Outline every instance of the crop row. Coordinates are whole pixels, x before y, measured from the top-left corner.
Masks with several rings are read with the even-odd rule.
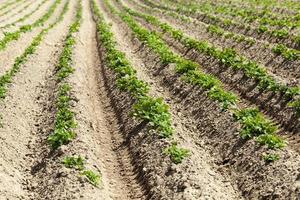
[[[298,9],[299,11],[300,6],[298,2],[297,1],[289,0],[282,1],[272,0],[263,0],[259,1],[255,0],[248,0],[246,3],[250,5],[251,6],[256,6],[266,8],[264,7],[269,8],[273,10],[280,9],[284,9],[293,12],[291,11],[297,12]],[[246,2],[244,1],[236,0],[232,2],[239,4],[244,3]]]
[[[276,26],[283,28],[293,29],[299,27],[299,19],[300,21],[299,15],[289,16],[284,16],[280,15],[277,13],[272,12],[272,10],[266,8],[262,10],[253,9],[253,7],[251,8],[239,7],[235,7],[231,5],[225,4],[218,5],[214,5],[211,3],[206,2],[204,3],[196,2],[198,3],[193,3],[189,2],[189,3],[184,5],[188,5],[189,8],[194,9],[192,8],[202,11],[200,12],[219,14],[227,16],[230,16],[234,18],[239,16],[238,20],[242,20],[244,23],[248,23],[257,22],[259,25]]]
[[[11,32],[6,32],[4,38],[0,40],[0,50],[3,50],[8,46],[6,45],[12,41],[17,40],[20,38],[21,34],[31,31],[32,29],[43,25],[52,15],[56,9],[59,4],[60,4],[61,0],[55,0],[55,1],[48,10],[41,18],[37,19],[34,23],[21,26],[17,31]]]
[[[292,48],[298,48],[300,44],[300,36],[296,35],[290,34],[288,30],[284,29],[276,29],[272,30],[268,28],[269,27],[263,25],[258,27],[253,27],[247,24],[238,22],[230,19],[219,16],[214,15],[210,13],[200,12],[196,12],[197,10],[198,9],[194,8],[185,7],[181,4],[175,8],[172,8],[169,6],[159,4],[159,5],[154,3],[154,2],[147,0],[141,0],[152,7],[158,7],[165,10],[172,10],[183,14],[189,16],[196,16],[193,18],[198,18],[211,24],[215,25],[219,25],[224,28],[228,29],[231,27],[237,28],[239,31],[243,31],[245,33],[243,34],[253,35],[253,30],[259,36],[267,35],[276,38],[286,45]],[[289,42],[285,42],[288,41],[293,40],[292,44]]]
[[[0,29],[7,28],[11,26],[13,26],[17,24],[18,23],[22,22],[27,19],[31,16],[36,12],[38,11],[40,7],[44,5],[47,1],[50,1],[48,0],[44,0],[36,6],[31,12],[16,20],[15,21],[5,25],[1,27],[0,28]]]
[[[5,98],[7,90],[8,84],[12,82],[12,79],[20,69],[20,68],[28,59],[30,55],[34,54],[38,46],[41,42],[43,38],[49,31],[51,29],[58,23],[63,20],[64,15],[66,12],[69,4],[69,0],[64,6],[63,10],[62,11],[56,21],[45,28],[35,37],[34,37],[32,42],[31,43],[25,50],[23,54],[15,59],[13,66],[13,67],[0,77],[0,98]]]
[[[72,51],[75,44],[74,34],[79,30],[80,25],[82,13],[82,8],[80,5],[77,11],[76,18],[75,22],[70,26],[68,34],[64,42],[64,47],[60,57],[58,65],[56,67],[56,75],[58,83],[60,86],[58,90],[56,118],[55,119],[55,127],[53,133],[48,137],[48,141],[51,145],[53,149],[56,149],[62,145],[66,144],[72,140],[75,136],[73,130],[76,126],[74,114],[71,110],[71,104],[70,106],[71,97],[70,92],[72,88],[69,84],[64,82],[64,81],[70,74],[74,72],[74,70],[71,65],[72,65]]]
[[[298,45],[300,41],[300,36],[291,34],[290,32],[290,28],[294,28],[299,26],[297,21],[299,17],[300,16],[295,16],[296,21],[293,24],[292,22],[285,19],[280,20],[270,16],[264,18],[260,16],[258,16],[259,21],[259,25],[255,28],[253,27],[258,33],[266,33],[277,38],[281,39],[291,37]],[[207,8],[208,4],[206,4],[202,6],[198,4],[184,4],[182,3],[178,5],[177,9],[179,8],[186,12],[194,13],[194,14],[200,11],[202,13],[209,16],[209,18],[217,18],[221,19],[227,23],[228,24],[233,24],[241,26],[247,25],[243,28],[250,29],[251,27],[249,24],[249,20],[253,20],[255,20],[251,18],[249,19],[249,17],[247,22],[241,23],[239,18],[239,21],[226,17],[226,15],[221,17],[222,16],[215,15],[213,14],[218,12],[218,8],[213,6],[208,7]],[[238,15],[242,16],[246,14],[244,13],[243,13],[241,9],[237,10],[231,10],[226,13],[231,16]],[[270,27],[271,26],[275,26],[275,25],[280,27],[279,29]],[[221,12],[220,9],[219,12]],[[225,12],[224,9],[223,12]]]
[[[158,132],[160,137],[165,138],[170,138],[176,130],[172,127],[171,116],[168,105],[164,102],[162,98],[156,98],[149,96],[148,92],[149,90],[149,85],[145,82],[137,78],[136,71],[131,65],[125,54],[117,49],[115,41],[109,25],[105,22],[103,17],[101,14],[99,9],[93,0],[93,11],[97,24],[98,38],[101,42],[101,46],[105,52],[105,62],[108,68],[112,69],[115,73],[117,77],[117,85],[120,90],[123,91],[129,92],[136,103],[133,105],[132,112],[133,117],[149,124],[152,128]],[[171,160],[175,163],[180,163],[188,154],[188,150],[178,147],[174,142],[170,147],[166,148],[165,152],[170,155]]]
[[[258,85],[261,91],[268,90],[273,92],[277,92],[284,95],[287,99],[291,101],[290,106],[293,107],[298,116],[300,115],[299,111],[300,109],[298,106],[299,99],[300,89],[299,87],[291,87],[278,82],[274,78],[268,74],[267,70],[262,66],[242,56],[237,54],[235,50],[231,49],[226,49],[222,50],[215,47],[211,44],[206,41],[201,41],[197,40],[185,35],[183,32],[172,27],[166,23],[161,22],[156,18],[152,16],[137,12],[127,8],[127,12],[135,16],[144,18],[147,22],[160,27],[164,33],[169,33],[171,37],[185,45],[189,50],[194,49],[201,53],[204,53],[215,58],[225,65],[234,69],[235,70],[242,70],[247,77],[255,80],[259,83]]]
[[[226,39],[231,39],[238,43],[244,43],[248,46],[253,46],[257,42],[254,38],[246,36],[242,34],[239,34],[234,32],[228,31],[221,27],[216,24],[214,25],[208,25],[204,23],[200,25],[202,25],[206,26],[206,30],[210,33],[219,37],[222,37]],[[285,59],[289,61],[299,60],[300,58],[300,51],[295,49],[290,48],[283,44],[272,45],[268,43],[264,42],[266,48],[270,48],[271,51],[277,55],[281,56]],[[157,8],[151,9],[144,5],[140,4],[137,6],[139,6],[145,10],[149,11],[149,13],[156,11],[162,14],[165,14],[175,18],[178,19],[184,23],[196,23],[192,19],[184,15],[181,15],[176,12],[169,10],[164,10],[163,12]],[[137,1],[133,2],[132,0],[128,0],[137,5]]]
[[[71,102],[72,100],[72,87],[67,81],[68,77],[76,70],[72,66],[72,61],[73,49],[76,43],[75,34],[78,32],[81,25],[82,17],[82,12],[83,8],[80,0],[77,1],[78,5],[76,11],[76,16],[74,21],[69,28],[68,33],[64,41],[64,44],[62,52],[60,56],[58,65],[56,67],[56,77],[57,81],[56,85],[58,88],[57,96],[56,107],[55,125],[53,133],[48,136],[48,141],[52,148],[54,150],[58,149],[61,145],[65,145],[72,141],[76,136],[74,129],[76,128],[77,124],[75,118],[75,114],[72,110]],[[80,171],[80,175],[85,176],[90,183],[95,186],[98,186],[101,178],[96,172],[90,170],[85,167],[85,160],[80,156],[66,156],[61,162],[68,168],[74,168]],[[68,5],[69,1],[65,4]]]
[[[228,31],[221,27],[216,24],[214,25],[208,25],[204,23],[200,25],[202,25],[206,26],[206,30],[210,33],[219,37],[222,37],[226,39],[231,39],[238,43],[244,42],[247,46],[253,46],[257,42],[254,38],[250,37],[230,31]],[[300,58],[300,51],[295,49],[290,48],[283,44],[272,45],[266,42],[264,42],[266,48],[270,48],[272,52],[283,57],[285,59],[289,61],[299,60]],[[156,11],[161,13],[166,14],[177,19],[179,19],[184,23],[189,23],[196,22],[191,20],[192,19],[184,15],[181,15],[171,10],[164,10],[163,12],[156,8],[152,9],[144,5],[140,4],[139,6],[146,10],[150,12]],[[138,2],[132,2],[134,1],[130,0],[131,2],[136,4]]]
[[[176,72],[182,76],[183,80],[193,85],[196,85],[208,91],[208,97],[213,100],[219,102],[224,110],[228,110],[232,112],[235,120],[239,121],[242,127],[240,133],[242,138],[249,139],[258,136],[257,140],[260,144],[264,144],[271,148],[282,148],[286,145],[284,141],[276,135],[277,127],[272,122],[267,119],[255,108],[239,109],[237,104],[239,100],[237,96],[234,94],[225,90],[221,82],[213,76],[203,72],[198,64],[192,61],[188,60],[173,52],[167,44],[161,39],[160,35],[155,32],[151,32],[141,26],[128,14],[121,12],[120,13],[105,0],[107,6],[109,7],[112,13],[118,14],[133,32],[135,36],[156,54],[160,59],[162,66],[166,66],[172,63],[176,65]],[[129,9],[127,9],[128,13]]]

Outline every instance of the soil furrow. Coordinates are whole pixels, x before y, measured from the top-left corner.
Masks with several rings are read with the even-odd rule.
[[[46,77],[50,70],[55,64],[55,59],[57,52],[57,50],[61,48],[59,43],[64,35],[63,30],[72,14],[71,10],[66,16],[66,20],[57,27],[50,31],[42,43],[38,48],[36,54],[32,55],[20,72],[14,79],[14,84],[10,85],[8,96],[0,103],[3,126],[0,131],[4,137],[1,137],[2,143],[1,147],[2,157],[0,173],[1,175],[0,192],[1,196],[4,196],[9,199],[35,199],[35,195],[33,188],[38,188],[38,182],[32,183],[28,182],[31,170],[33,159],[33,148],[38,147],[37,143],[38,137],[36,116],[41,113],[44,113],[37,100],[41,94],[40,88],[46,83]],[[50,40],[54,42],[51,46],[46,43]]]
[[[97,125],[99,133],[98,137],[100,151],[102,155],[102,165],[103,169],[104,179],[106,181],[109,192],[112,199],[145,199],[145,193],[138,178],[139,175],[136,171],[136,167],[132,164],[135,162],[139,162],[133,160],[131,153],[128,148],[129,148],[120,128],[117,118],[116,114],[111,106],[111,103],[108,97],[107,90],[104,83],[103,77],[98,77],[98,78],[94,76],[94,79],[98,81],[98,91],[94,96],[101,99],[100,101],[94,98],[95,105],[94,112],[97,111],[97,107],[101,109],[96,112],[97,117],[98,121]],[[105,123],[107,124],[99,124],[99,119]],[[94,89],[97,89],[97,87],[93,86]],[[104,125],[107,127],[100,128]],[[101,62],[101,66],[105,63]],[[98,73],[100,69],[97,69]],[[101,68],[102,69],[103,71],[103,65]]]

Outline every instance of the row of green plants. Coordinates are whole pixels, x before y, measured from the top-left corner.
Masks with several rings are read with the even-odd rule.
[[[246,3],[253,7],[264,8],[266,8],[273,11],[278,9],[283,10],[288,10],[286,11],[297,13],[297,10],[299,10],[300,6],[298,2],[297,1],[289,0],[282,1],[272,0],[250,0],[244,1],[236,0],[233,2],[239,5],[244,4]]]
[[[59,4],[60,4],[61,0],[55,0],[54,2],[45,14],[40,18],[32,24],[29,24],[21,26],[17,31],[9,32],[5,32],[4,34],[4,38],[0,40],[0,50],[4,50],[7,47],[8,43],[9,43],[15,40],[18,40],[23,33],[31,31],[32,29],[36,27],[41,26],[50,18],[56,9]]]
[[[11,12],[15,9],[19,7],[21,5],[18,4],[14,6],[4,12],[0,14],[0,18],[1,17]],[[19,2],[22,3],[26,0],[22,0],[22,1]]]
[[[147,123],[163,138],[170,138],[174,133],[174,128],[172,127],[171,116],[168,105],[164,102],[162,98],[156,98],[149,96],[148,92],[149,90],[149,85],[145,82],[137,78],[136,71],[131,65],[123,52],[119,51],[116,47],[116,43],[110,26],[105,21],[95,1],[93,0],[92,5],[94,15],[97,25],[98,37],[101,43],[101,45],[105,50],[104,60],[108,68],[112,69],[115,73],[117,78],[117,85],[120,90],[129,92],[136,102],[133,106],[132,111],[133,117]],[[176,143],[174,143],[163,152],[169,155],[172,161],[177,164],[182,162],[182,161],[188,154],[186,149],[178,147]]]
[[[196,4],[195,3],[183,4],[182,3],[178,6],[182,9],[185,9],[191,11],[189,12],[195,13],[198,11],[213,16],[213,14],[223,14],[222,18],[226,20],[228,23],[231,22],[234,24],[243,24],[243,23],[237,22],[237,20],[231,19],[227,17],[228,15],[233,16],[238,16],[244,19],[244,24],[249,24],[250,23],[255,20],[258,21],[259,28],[255,30],[257,30],[260,32],[265,32],[278,38],[281,39],[291,36],[289,33],[289,29],[298,27],[299,22],[297,21],[299,20],[297,16],[290,19],[289,17],[281,18],[281,19],[273,13],[264,10],[256,16],[252,15],[255,11],[252,9],[242,9],[240,8],[234,9],[230,6],[225,6],[223,3],[222,6],[215,6],[210,4],[212,3]],[[296,41],[298,41],[298,37],[293,36]],[[214,15],[215,19],[221,16]],[[273,27],[278,25],[280,29],[277,27]],[[268,16],[262,16],[263,14]]]
[[[186,59],[173,52],[167,44],[161,39],[160,35],[155,32],[151,32],[141,26],[129,15],[123,12],[119,13],[106,1],[105,1],[112,13],[117,13],[131,29],[136,37],[155,53],[159,56],[162,65],[167,65],[172,63],[176,65],[175,69],[177,73],[182,75],[182,79],[190,84],[197,85],[206,90],[209,98],[220,103],[223,110],[229,110],[235,117],[234,119],[240,123],[242,127],[240,133],[242,138],[247,139],[255,137],[258,143],[262,145],[267,145],[268,148],[273,149],[282,149],[285,145],[285,141],[276,135],[277,127],[273,122],[265,118],[263,114],[259,112],[256,108],[239,109],[238,106],[239,99],[234,93],[226,91],[220,81],[212,75],[203,73],[197,63]],[[258,112],[253,112],[251,116],[248,113],[254,110]]]
[[[59,86],[58,90],[56,108],[55,127],[53,133],[48,136],[48,141],[52,148],[55,149],[70,142],[76,135],[73,128],[76,128],[75,115],[71,108],[71,93],[72,87],[65,81],[68,76],[74,72],[74,68],[72,66],[72,60],[73,50],[75,43],[75,38],[74,34],[78,32],[81,23],[82,13],[82,8],[81,3],[77,11],[76,15],[76,19],[70,27],[68,33],[64,42],[64,46],[61,54],[59,60],[58,64],[56,67],[56,75],[57,83]]]
[[[72,87],[67,81],[68,77],[76,70],[72,66],[72,62],[73,50],[76,43],[75,34],[78,32],[81,25],[82,17],[82,12],[83,8],[81,2],[82,1],[78,1],[78,6],[76,10],[76,16],[74,21],[69,28],[68,33],[64,41],[64,46],[62,52],[60,56],[58,65],[56,67],[56,76],[58,88],[57,96],[56,109],[55,124],[54,131],[48,137],[48,142],[53,150],[57,150],[60,146],[65,145],[72,141],[76,136],[74,129],[78,126],[75,119],[75,114],[72,110],[72,104],[71,106],[72,96]],[[85,168],[85,159],[80,156],[66,156],[62,162],[67,168],[73,168],[80,171],[80,175],[85,176],[89,182],[93,185],[97,187],[101,180],[101,176],[97,173],[91,170]]]
[[[229,31],[226,31],[222,28],[216,25],[208,25],[207,27],[207,31],[218,36],[221,36],[227,39],[230,38],[238,43],[243,42],[247,43],[248,45],[252,45],[256,43],[255,39],[248,37],[245,36],[241,34],[237,34]],[[181,15],[173,11],[165,10],[167,11],[161,12],[159,9],[151,8],[144,5],[139,4],[138,6],[145,10],[147,10],[149,14],[150,13],[154,11],[160,12],[160,13],[169,15],[170,16],[179,19],[184,23],[192,23],[192,22],[190,18],[183,15]],[[138,3],[131,0],[129,0],[133,3],[136,4]]]
[[[250,37],[248,37],[242,34],[237,34],[233,32],[227,31],[219,26],[217,25],[208,25],[207,27],[207,31],[217,36],[223,37],[226,39],[231,39],[239,43],[243,42],[251,46],[255,44],[256,40]],[[299,55],[299,51],[294,49],[288,48],[286,45],[282,44],[278,44],[271,48],[272,51],[276,54],[281,56],[287,60],[292,61],[300,59]],[[191,19],[185,16],[184,16],[172,11],[166,11],[162,13],[181,20],[184,23],[191,23]],[[139,5],[142,9],[147,10],[149,14],[149,12],[158,11],[158,12],[161,10],[151,9],[144,5]],[[132,2],[134,1],[130,0],[131,2],[136,4],[138,2]]]
[[[240,34],[236,34],[232,32],[226,31],[222,28],[216,25],[210,25],[207,27],[207,31],[218,36],[222,36],[226,38],[230,38],[238,42],[246,42],[247,44],[252,46],[252,45],[256,43],[256,41],[252,38],[250,37],[246,37],[245,35]],[[297,60],[300,58],[299,56],[300,54],[298,50],[290,48],[283,44],[277,44],[271,49],[274,53],[281,56],[287,60],[292,61]]]
[[[239,16],[238,20],[241,20],[245,23],[251,23],[255,21],[260,25],[273,26],[278,26],[281,28],[286,28],[291,29],[299,27],[299,16],[297,15],[293,16],[281,15],[277,13],[272,12],[272,10],[265,7],[265,8],[261,9],[257,9],[253,6],[248,8],[239,6],[235,6],[235,7],[231,4],[217,4],[213,5],[211,2],[197,3],[193,3],[189,2],[188,4],[183,4],[186,6],[193,9],[199,10],[202,12],[209,13],[220,14],[224,16],[229,16],[234,18]]]
[[[208,25],[207,27],[207,31],[218,36],[221,36],[227,39],[229,38],[234,40],[239,43],[242,42],[244,42],[251,46],[255,44],[256,42],[256,40],[250,37],[246,37],[245,35],[233,33],[234,32],[227,31],[220,27],[216,25]]]
[[[285,98],[291,102],[289,105],[296,111],[299,116],[299,109],[298,104],[292,103],[298,101],[300,93],[300,87],[291,87],[276,81],[273,77],[269,75],[267,71],[264,67],[253,61],[248,59],[245,57],[240,55],[233,49],[228,48],[224,49],[220,49],[215,47],[211,44],[206,41],[197,40],[190,37],[186,35],[181,31],[174,28],[168,24],[160,21],[159,19],[153,16],[138,12],[130,9],[126,7],[126,12],[134,16],[140,17],[146,20],[147,22],[159,27],[163,33],[168,33],[171,37],[180,42],[189,50],[194,49],[201,53],[204,53],[208,55],[213,57],[218,60],[223,64],[236,70],[242,70],[247,77],[255,80],[258,82],[258,86],[261,91],[266,90],[284,95]]]
[[[286,60],[291,60],[291,61],[295,60],[299,60],[300,56],[300,51],[295,49],[291,49],[286,46],[287,45],[282,44],[279,44],[275,45],[272,49],[272,50],[275,54],[283,56]]]
[[[65,4],[63,9],[56,21],[45,28],[35,37],[34,36],[33,40],[29,46],[25,49],[24,53],[16,58],[13,65],[11,69],[6,72],[5,74],[0,77],[0,97],[1,99],[5,98],[7,91],[9,82],[10,83],[11,83],[13,78],[20,69],[23,64],[28,60],[30,55],[34,54],[37,48],[43,39],[44,37],[49,31],[51,29],[58,23],[63,20],[64,15],[68,8],[69,2],[68,0]]]
[[[11,23],[5,25],[1,27],[0,28],[1,29],[7,28],[15,25],[18,23],[25,21],[27,19],[40,9],[40,7],[44,5],[45,3],[49,1],[50,0],[44,0],[38,4],[37,7],[36,7],[29,13],[25,15],[21,18],[18,19]]]
[[[218,25],[224,28],[229,28],[230,26],[234,26],[248,30],[254,29],[257,33],[264,33],[279,39],[291,39],[296,45],[300,45],[300,35],[294,35],[290,33],[289,34],[289,30],[282,28],[284,29],[271,29],[267,26],[265,25],[261,25],[257,27],[253,27],[246,23],[241,23],[228,18],[220,17],[222,16],[217,16],[207,12],[207,13],[203,12],[199,13],[197,8],[183,7],[185,6],[180,5],[175,8],[172,8],[168,6],[164,5],[160,5],[156,4],[149,0],[143,0],[143,3],[144,2],[152,7],[157,7],[166,10],[172,10],[183,14],[189,16],[196,14],[201,14],[211,21],[209,23],[214,25]],[[288,47],[291,43],[285,43]]]

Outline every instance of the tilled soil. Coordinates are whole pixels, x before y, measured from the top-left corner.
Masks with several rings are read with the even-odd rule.
[[[224,49],[225,48],[232,48],[236,50],[239,54],[248,58],[264,66],[269,73],[273,76],[280,81],[293,85],[299,85],[300,72],[299,65],[300,60],[289,61],[278,55],[272,52],[272,48],[276,44],[271,44],[267,41],[263,40],[256,40],[253,38],[256,42],[254,45],[249,45],[245,42],[237,42],[231,38],[227,38],[209,33],[207,30],[208,24],[202,22],[197,20],[190,18],[191,22],[185,22],[173,17],[166,14],[161,10],[157,8],[155,10],[145,5],[148,9],[144,9],[141,7],[141,3],[137,1],[123,1],[128,5],[137,10],[141,12],[146,12],[155,16],[159,17],[162,22],[165,22],[171,25],[175,28],[182,31],[186,34],[198,40],[204,40],[209,42],[216,47]]]
[[[172,92],[179,95],[178,101],[184,104],[188,109],[183,109],[183,113],[191,118],[195,118],[198,129],[202,129],[202,136],[206,137],[207,146],[209,144],[213,146],[213,151],[219,149],[216,155],[221,155],[221,160],[219,160],[219,165],[224,165],[225,168],[232,165],[236,166],[229,171],[227,170],[232,176],[237,178],[238,184],[244,195],[253,198],[258,198],[258,196],[263,196],[268,197],[272,195],[267,189],[263,189],[259,192],[250,188],[256,187],[255,184],[260,184],[253,176],[259,170],[267,172],[264,175],[260,174],[259,177],[263,179],[262,183],[267,188],[274,184],[272,180],[280,179],[282,178],[287,180],[282,182],[287,183],[294,179],[298,179],[296,177],[292,178],[283,174],[273,179],[268,180],[271,176],[275,174],[268,166],[261,166],[261,161],[254,159],[249,160],[251,156],[256,150],[252,149],[251,145],[238,140],[232,134],[236,128],[233,122],[228,121],[229,116],[225,117],[213,112],[215,110],[219,110],[217,105],[213,105],[212,102],[205,97],[203,97],[203,91],[199,88],[195,87],[185,86],[176,75],[172,75],[174,69],[164,69],[157,73],[157,69],[150,68],[155,65],[155,55],[153,55],[152,64],[149,55],[149,50],[145,49],[140,50],[144,51],[148,61],[146,67],[151,69],[149,73],[153,73],[154,75],[153,80],[158,74],[163,78],[160,82]],[[297,161],[293,164],[289,162],[280,164],[282,171],[285,167],[289,171],[297,171],[299,160],[299,155],[291,148],[286,155],[289,160],[291,155],[295,156],[292,161]],[[274,195],[279,197],[281,192],[288,196],[282,198],[289,198],[293,199],[297,197],[298,191],[293,185],[287,187],[295,189],[294,194],[282,191],[279,191]],[[229,132],[227,136],[222,134],[227,129]],[[136,49],[140,49],[141,44],[136,44]],[[207,116],[203,115],[203,113],[211,113]],[[297,148],[297,143],[296,146],[291,145],[292,148]],[[236,139],[236,144],[228,145],[235,142]],[[245,175],[251,173],[250,177]],[[194,105],[193,107],[189,107],[189,105]],[[213,130],[215,133],[211,136]],[[200,90],[199,93],[195,90]],[[268,170],[264,169],[262,168],[268,168]],[[237,170],[236,174],[233,172]],[[250,183],[253,181],[257,183]],[[219,142],[216,141],[220,138]],[[195,91],[196,94],[192,93]]]
[[[299,119],[295,118],[295,111],[290,108],[287,101],[278,94],[273,93],[268,91],[262,91],[256,88],[256,82],[250,79],[245,78],[244,73],[234,70],[221,64],[218,60],[211,57],[207,55],[199,53],[193,50],[186,53],[188,49],[184,45],[177,41],[167,34],[164,34],[163,38],[170,46],[173,50],[186,57],[199,63],[203,70],[207,73],[213,74],[217,77],[224,83],[227,90],[231,90],[240,95],[242,100],[243,97],[245,100],[244,104],[248,107],[252,104],[256,105],[267,115],[272,119],[276,121],[283,126],[283,130],[288,136],[297,135],[292,137],[297,137],[300,130],[300,123]],[[149,24],[143,20],[137,17],[137,21],[151,30],[157,31],[161,32],[161,30]],[[300,138],[298,138],[295,143],[297,152],[299,149],[298,142]]]
[[[169,106],[175,133],[174,139],[181,146],[190,150],[190,155],[180,164],[175,165],[163,150],[173,141],[166,139],[161,139],[155,131],[151,130],[149,124],[133,119],[130,114],[135,101],[129,93],[120,91],[116,85],[116,74],[109,68],[104,60],[106,53],[97,35],[97,28],[89,0],[80,1],[83,5],[81,26],[75,38],[76,42],[72,56],[72,66],[75,70],[66,81],[72,86],[71,97],[72,111],[74,111],[77,125],[75,140],[53,151],[46,140],[54,130],[59,83],[56,76],[58,63],[70,25],[74,22],[78,1],[71,0],[64,18],[46,34],[36,51],[21,68],[7,88],[7,95],[0,103],[1,116],[0,139],[0,199],[35,199],[63,200],[68,199],[122,200],[137,199],[195,200],[202,199],[230,200],[251,199],[296,199],[300,197],[300,184],[299,176],[300,156],[298,151],[288,146],[282,151],[280,160],[273,163],[265,163],[261,158],[264,148],[256,145],[254,140],[242,141],[238,134],[239,125],[233,121],[230,112],[222,112],[216,103],[207,98],[207,92],[184,83],[175,73],[172,64],[161,69],[154,53],[137,40],[125,23],[116,15],[110,12],[102,0],[95,0],[106,22],[111,24],[111,29],[117,43],[117,48],[124,53],[136,71],[138,78],[149,84],[151,97],[162,97]],[[12,67],[16,57],[21,55],[39,32],[57,19],[67,0],[63,0],[44,25],[24,34],[17,40],[10,42],[6,48],[0,52],[0,76]],[[62,164],[63,157],[80,155],[86,159],[85,167],[101,175],[100,186],[92,186],[78,170],[67,168]],[[25,21],[5,30],[12,31],[23,25],[30,24],[42,16],[54,1],[47,1],[44,5]],[[17,14],[3,16],[1,26],[16,20],[31,12],[41,1],[35,1],[27,9]],[[122,8],[114,1],[110,1],[115,8]],[[17,8],[26,5],[26,1]]]

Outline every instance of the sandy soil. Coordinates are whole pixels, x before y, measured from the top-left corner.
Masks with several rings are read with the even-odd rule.
[[[135,101],[129,93],[120,91],[116,86],[116,74],[108,68],[104,59],[106,52],[98,38],[95,21],[89,0],[82,0],[83,10],[82,22],[75,39],[76,43],[72,55],[72,65],[75,70],[65,81],[72,86],[71,97],[71,106],[78,125],[75,131],[77,135],[74,140],[53,152],[47,142],[48,135],[53,132],[57,107],[56,103],[59,84],[56,77],[57,73],[56,67],[63,48],[68,29],[74,20],[78,1],[71,0],[68,11],[63,20],[51,29],[45,36],[34,54],[30,56],[9,85],[7,97],[0,102],[0,199],[21,200],[47,199],[52,200],[90,199],[97,200],[197,200],[284,199],[295,200],[300,198],[300,188],[299,175],[300,157],[297,144],[298,137],[288,139],[292,144],[280,152],[281,156],[279,161],[272,163],[265,163],[260,157],[267,149],[256,145],[254,140],[242,141],[239,136],[239,125],[233,121],[230,112],[221,112],[219,105],[207,98],[207,92],[197,87],[193,87],[183,82],[178,75],[174,73],[174,65],[169,65],[161,70],[155,54],[134,37],[130,30],[122,20],[107,9],[102,0],[96,0],[106,22],[111,24],[111,28],[117,43],[117,48],[124,53],[136,71],[138,78],[148,83],[150,87],[150,95],[154,97],[162,97],[169,106],[175,133],[174,139],[181,146],[190,150],[191,154],[181,164],[175,165],[163,151],[172,141],[168,139],[162,139],[145,123],[133,119],[129,114]],[[57,19],[66,0],[62,0],[56,11],[44,25],[22,35],[19,40],[11,42],[6,49],[0,52],[0,75],[12,67],[15,58],[23,53],[25,49],[39,32]],[[87,168],[101,174],[101,184],[97,187],[93,186],[75,169],[66,168],[62,163],[64,156],[79,155],[85,158]],[[31,12],[42,1],[35,1],[23,11],[16,10],[0,18],[1,25],[8,24]],[[32,23],[44,14],[54,1],[48,1],[25,21],[2,31],[11,31],[22,25]],[[198,56],[206,66],[217,65],[210,59]],[[182,47],[177,42],[172,48],[179,53]],[[177,20],[163,19],[176,25]],[[117,8],[121,7],[115,1],[110,1]],[[27,4],[20,2],[18,9]],[[222,45],[221,40],[215,40],[217,44]],[[134,5],[128,4],[134,8],[139,8]],[[183,23],[177,26],[184,28]],[[166,36],[166,41],[172,41]],[[191,32],[195,34],[205,32]]]

